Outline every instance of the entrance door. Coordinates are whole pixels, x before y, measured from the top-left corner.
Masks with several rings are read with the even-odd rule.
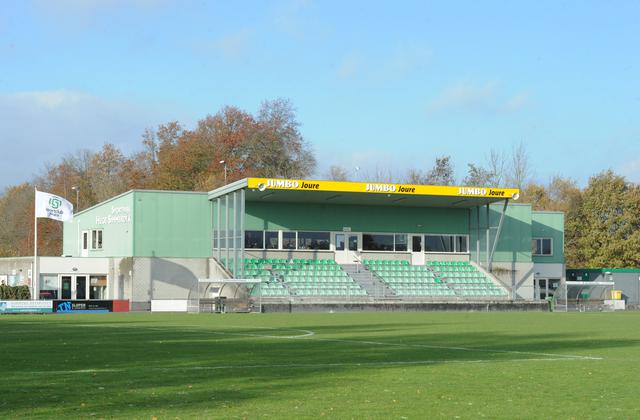
[[[89,232],[87,231],[83,231],[81,235],[81,255],[82,257],[86,257],[88,256],[89,242]]]
[[[423,235],[411,235],[411,261],[412,265],[425,265],[425,257],[423,247]]]
[[[534,278],[534,296],[539,299],[542,300],[549,296],[549,284],[548,279],[544,278]]]
[[[337,233],[334,235],[335,253],[335,260],[340,264],[354,264],[357,256],[357,252],[359,248],[359,235],[351,233]]]
[[[75,299],[78,300],[83,300],[87,299],[87,277],[85,276],[76,276],[75,279]]]
[[[61,299],[72,299],[72,280],[71,276],[62,276],[61,279]]]

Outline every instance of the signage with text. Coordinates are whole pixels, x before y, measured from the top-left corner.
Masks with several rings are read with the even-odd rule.
[[[389,194],[400,194],[434,196],[473,197],[517,199],[519,195],[519,189],[503,188],[481,187],[420,185],[389,183],[373,183],[330,181],[302,180],[290,179],[248,178],[248,188],[257,189],[261,191],[270,190],[322,191],[339,192],[351,192]]]
[[[0,301],[0,314],[32,313],[51,313],[53,310],[53,305],[52,301],[36,300],[7,300],[5,301]]]

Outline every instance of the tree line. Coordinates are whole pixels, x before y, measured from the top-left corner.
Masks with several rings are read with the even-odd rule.
[[[44,167],[42,173],[29,182],[8,187],[0,199],[0,256],[32,255],[33,249],[33,228],[34,188],[63,196],[72,201],[79,211],[131,189],[146,189],[208,191],[235,180],[250,176],[265,177],[307,178],[315,173],[317,163],[312,147],[302,136],[294,108],[288,100],[278,99],[263,102],[255,115],[230,105],[200,120],[193,129],[187,129],[175,120],[144,131],[139,150],[126,156],[116,145],[107,143],[98,151],[80,150]],[[555,176],[547,183],[538,183],[532,180],[533,169],[524,143],[518,143],[508,152],[491,150],[483,162],[468,163],[465,177],[456,179],[452,158],[448,156],[436,157],[431,168],[410,168],[400,175],[383,166],[367,171],[333,164],[322,178],[334,180],[365,180],[375,182],[399,182],[416,184],[515,187],[521,190],[520,202],[531,203],[535,210],[556,210],[565,212],[565,254],[567,267],[640,267],[640,186],[609,170],[592,176],[586,187],[581,188],[570,178]],[[39,222],[38,248],[41,255],[61,255],[62,223],[42,218]]]

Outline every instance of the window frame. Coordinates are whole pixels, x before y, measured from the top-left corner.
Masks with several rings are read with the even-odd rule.
[[[298,238],[298,231],[281,231],[280,236],[279,234],[280,241],[279,246],[279,250],[284,250],[288,251],[297,250]],[[295,236],[293,236],[294,247],[292,248],[285,248],[284,246],[285,234],[288,234],[291,233]]]
[[[245,249],[256,250],[264,250],[265,248],[265,231],[263,230],[246,230],[244,231],[245,237],[245,246],[244,244]],[[260,247],[253,247],[251,248],[247,247],[247,232],[260,232],[262,236],[262,246]]]
[[[550,257],[554,255],[554,251],[553,238],[549,237],[532,237],[532,256],[539,257]],[[544,252],[544,247],[543,243],[545,240],[549,240],[549,245],[550,253],[546,254]],[[536,253],[538,246],[538,241],[540,241],[540,249],[541,253]],[[537,243],[534,248],[534,242]]]
[[[92,229],[91,228],[90,233],[91,231],[90,250],[95,251],[102,251],[104,248],[104,238],[103,229]],[[99,235],[99,241],[97,240]]]
[[[423,245],[422,243],[423,252],[429,254],[455,254],[470,255],[469,234],[445,234],[427,233],[423,233]],[[448,236],[453,238],[453,251],[427,251],[427,236]],[[458,248],[458,237],[462,237],[466,238],[467,250],[465,251],[460,251]]]
[[[305,230],[303,231],[296,231],[296,250],[307,251],[331,251],[331,231],[315,231]],[[315,234],[313,233],[327,234],[328,236],[327,244],[327,248],[300,248],[300,233],[306,233]]]

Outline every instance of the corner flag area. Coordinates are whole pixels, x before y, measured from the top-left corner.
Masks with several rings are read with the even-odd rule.
[[[418,418],[433,417],[464,418],[640,418],[635,382],[640,375],[640,354],[638,350],[640,313],[467,313],[389,313],[228,314],[224,315],[129,313],[108,315],[80,314],[59,316],[17,315],[0,318],[0,335],[3,341],[3,371],[0,386],[0,417],[5,418],[284,418]]]

